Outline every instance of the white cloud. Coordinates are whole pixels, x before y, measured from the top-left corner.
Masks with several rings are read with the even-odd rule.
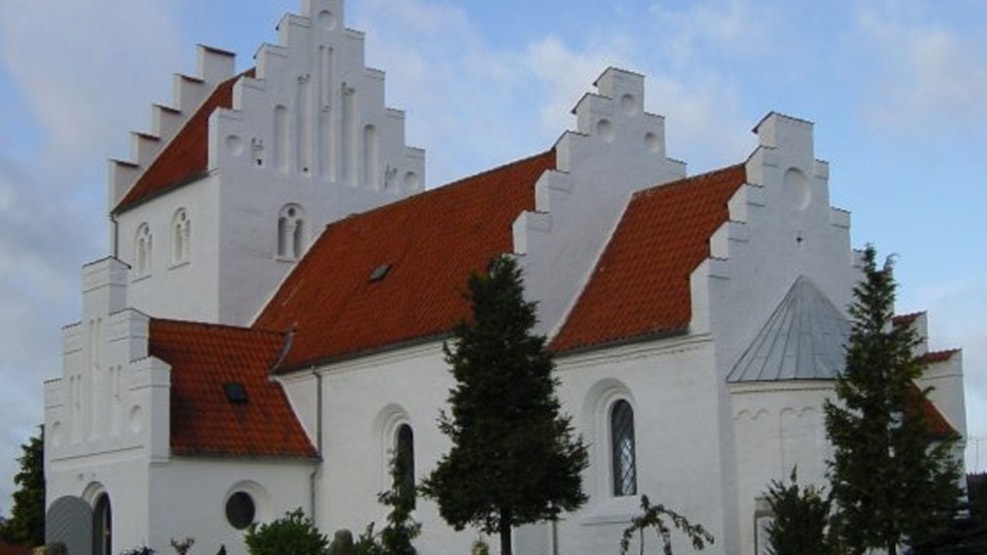
[[[901,6],[889,3],[883,11],[865,7],[856,13],[864,59],[873,57],[876,64],[870,102],[863,106],[868,118],[876,125],[891,129],[924,132],[937,127],[972,127],[983,124],[987,117],[987,107],[982,94],[987,86],[987,41],[982,34],[966,36],[956,28],[928,22],[929,18],[903,10]]]
[[[11,138],[0,142],[0,372],[6,383],[0,390],[0,406],[4,407],[4,429],[0,441],[0,512],[8,514],[19,447],[43,420],[42,382],[61,373],[60,328],[79,316],[79,265],[105,253],[105,157],[129,155],[127,128],[149,129],[150,104],[170,89],[170,76],[192,46],[181,43],[173,23],[173,3],[164,1],[90,0],[79,2],[36,1],[0,3],[0,71],[16,96],[14,105],[28,112],[2,121]]]

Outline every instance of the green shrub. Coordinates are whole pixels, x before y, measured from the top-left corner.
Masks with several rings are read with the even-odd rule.
[[[325,555],[329,543],[327,537],[321,534],[309,518],[305,516],[302,510],[299,508],[284,514],[285,516],[266,524],[258,525],[254,522],[248,529],[245,540],[250,555]]]

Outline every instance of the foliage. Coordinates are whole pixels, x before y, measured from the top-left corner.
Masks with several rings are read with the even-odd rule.
[[[774,515],[774,520],[768,526],[768,551],[773,555],[822,555],[830,552],[827,530],[831,511],[831,500],[823,497],[821,490],[811,485],[801,488],[797,482],[797,472],[794,468],[790,477],[790,484],[786,485],[776,480],[770,484],[767,499],[769,505]]]
[[[471,549],[471,555],[490,555],[490,550],[489,546],[482,538],[478,538],[474,543]]]
[[[20,469],[13,479],[18,488],[13,495],[13,505],[10,518],[0,526],[0,537],[10,543],[41,547],[45,542],[45,489],[44,466],[44,430],[40,425],[38,435],[31,437],[26,444],[21,445],[23,454],[18,459]]]
[[[563,511],[575,510],[585,502],[580,473],[587,465],[587,450],[581,439],[574,438],[569,416],[560,415],[560,403],[555,393],[554,364],[544,337],[531,333],[536,323],[535,304],[524,300],[521,271],[511,257],[499,257],[491,263],[488,274],[473,273],[468,280],[468,298],[472,307],[472,322],[461,322],[454,328],[452,344],[445,344],[445,355],[457,383],[448,396],[452,415],[441,413],[439,427],[452,440],[453,446],[422,485],[421,492],[437,500],[441,516],[458,531],[471,524],[488,533],[500,533],[501,555],[511,555],[511,527],[557,517]]]
[[[645,540],[644,533],[646,529],[653,528],[662,542],[664,555],[673,555],[671,540],[671,530],[665,522],[665,518],[671,520],[673,526],[685,534],[690,540],[695,550],[703,550],[707,544],[714,544],[714,537],[700,524],[691,524],[687,518],[661,504],[651,505],[647,495],[642,495],[641,500],[642,515],[632,519],[631,524],[623,532],[620,543],[621,555],[626,555],[635,532],[640,536],[640,553],[643,555],[645,548]]]
[[[328,548],[328,539],[320,533],[309,518],[305,516],[300,507],[290,512],[286,512],[284,516],[267,524],[251,524],[247,532],[245,540],[250,555],[281,555],[288,553],[295,555],[324,555]]]
[[[370,524],[360,536],[355,545],[356,555],[416,555],[417,551],[411,543],[421,530],[421,524],[413,520],[411,514],[415,507],[416,488],[413,483],[406,483],[405,478],[410,461],[405,460],[397,451],[391,459],[392,490],[379,494],[378,501],[392,508],[387,517],[387,524],[378,535],[374,533],[374,523]]]
[[[927,392],[919,391],[914,383],[924,370],[923,362],[913,354],[919,339],[910,325],[894,325],[892,321],[896,288],[891,258],[878,267],[875,248],[868,246],[864,254],[864,278],[854,289],[854,302],[849,309],[852,325],[846,356],[846,367],[836,383],[837,404],[828,400],[825,406],[827,433],[834,447],[834,456],[828,463],[833,498],[836,504],[834,528],[840,542],[852,553],[860,553],[869,548],[886,550],[889,555],[896,555],[900,543],[920,543],[933,536],[948,523],[959,494],[959,463],[952,454],[957,437],[932,439],[922,406]]]
[[[186,537],[182,539],[177,539],[173,538],[169,541],[172,547],[179,555],[186,555],[189,551],[195,542],[194,538]]]
[[[947,530],[928,541],[916,546],[913,551],[913,555],[982,555],[987,552],[987,473],[976,473],[966,475],[967,487],[967,502],[958,506],[958,511]]]

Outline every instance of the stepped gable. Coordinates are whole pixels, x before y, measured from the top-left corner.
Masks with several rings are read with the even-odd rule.
[[[930,399],[924,396],[922,392],[917,385],[913,383],[909,389],[908,394],[906,411],[915,410],[916,407],[920,407],[924,415],[925,421],[929,431],[930,436],[937,439],[944,439],[956,435],[956,431]]]
[[[208,162],[209,116],[218,108],[231,108],[233,100],[233,89],[236,82],[242,77],[253,77],[255,70],[251,69],[218,85],[203,103],[113,210],[114,213],[119,213],[166,192],[200,178],[207,174]]]
[[[633,195],[622,218],[596,266],[588,283],[551,346],[556,353],[649,336],[685,331],[691,320],[690,275],[699,264],[710,256],[709,237],[729,218],[727,202],[746,181],[746,170],[741,164],[651,188]]]
[[[278,457],[315,459],[319,456],[305,433],[280,385],[268,378],[270,370],[278,360],[285,345],[285,334],[265,331],[202,323],[152,319],[150,323],[149,353],[171,365],[171,447],[173,454],[181,456]],[[227,396],[226,384],[241,384],[246,401],[234,402]]]
[[[485,268],[494,256],[513,251],[512,223],[522,211],[534,209],[534,185],[543,172],[556,168],[556,153],[552,150],[409,198],[329,225],[277,291],[253,325],[262,329],[295,330],[291,350],[279,368],[284,371],[312,363],[448,333],[455,323],[469,316],[469,305],[464,296],[468,273]]]

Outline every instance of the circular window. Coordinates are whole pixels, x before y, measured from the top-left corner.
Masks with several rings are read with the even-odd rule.
[[[239,530],[243,530],[253,523],[256,510],[253,498],[247,492],[239,491],[229,497],[226,503],[226,517],[231,526]]]

